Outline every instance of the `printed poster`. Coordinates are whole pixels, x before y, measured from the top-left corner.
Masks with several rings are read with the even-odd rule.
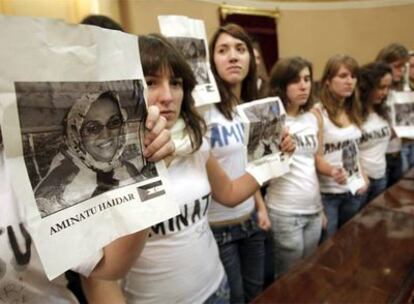
[[[192,93],[195,100],[196,106],[208,104],[220,102],[220,96],[215,79],[211,71],[209,57],[208,44],[203,20],[192,19],[184,16],[164,15],[166,16],[158,16],[161,33],[169,39],[182,53],[192,69],[196,78],[197,84]]]
[[[1,123],[6,159],[13,172],[11,178],[18,201],[24,204],[28,227],[48,277],[52,279],[69,269],[77,266],[96,254],[103,247],[119,237],[135,232],[175,216],[180,211],[173,199],[163,163],[150,163],[143,156],[143,139],[147,112],[145,98],[146,89],[141,67],[136,36],[89,26],[69,25],[64,22],[48,19],[0,16],[0,35],[3,41],[0,47],[0,81]]]
[[[242,120],[244,128],[244,138],[246,147],[247,159],[247,171],[253,175],[259,181],[265,181],[283,175],[289,171],[289,156],[285,153],[281,152],[279,147],[282,140],[282,134],[285,124],[286,113],[281,100],[277,97],[270,97],[242,104],[237,107],[237,111]]]
[[[354,194],[361,188],[365,185],[365,182],[361,172],[361,168],[359,160],[359,151],[358,147],[357,142],[353,140],[349,140],[344,143],[342,147],[342,162],[343,168],[347,174],[347,186],[351,193]]]
[[[414,139],[414,92],[393,92],[392,97],[391,107],[391,111],[392,125],[394,130],[398,137],[403,138],[410,138]]]

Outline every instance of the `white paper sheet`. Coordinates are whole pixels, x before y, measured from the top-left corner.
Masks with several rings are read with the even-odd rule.
[[[169,39],[183,54],[193,71],[197,81],[197,84],[192,93],[197,106],[220,102],[220,97],[219,92],[210,66],[208,44],[203,20],[192,19],[185,16],[166,15],[158,17],[161,33]]]
[[[244,128],[244,140],[246,148],[247,160],[247,165],[246,170],[255,177],[256,180],[261,184],[271,179],[282,175],[286,173],[290,170],[289,165],[289,156],[279,150],[279,146],[281,142],[283,127],[284,129],[286,113],[282,103],[278,97],[271,97],[260,99],[237,106],[237,111],[242,120]]]
[[[12,181],[19,203],[24,203],[28,226],[47,274],[50,279],[82,263],[116,238],[138,231],[174,216],[179,212],[178,206],[170,195],[171,191],[166,175],[166,169],[163,163],[154,164],[146,162],[142,155],[142,140],[146,108],[144,97],[146,89],[139,57],[137,36],[90,26],[69,25],[61,21],[48,19],[0,16],[0,36],[2,40],[0,47],[0,82],[1,124],[7,161],[13,169]],[[92,102],[83,115],[69,115],[72,108],[82,113],[89,97],[95,100],[100,94],[108,91],[116,98],[107,102],[109,109],[103,110],[102,102],[99,98],[99,113],[88,119],[96,100]],[[87,162],[78,155],[85,151],[102,162]],[[78,121],[82,122],[81,129],[75,132],[70,122]],[[106,141],[97,141],[105,131]],[[79,134],[72,142],[70,134]]]
[[[414,92],[393,92],[390,100],[391,100],[390,108],[391,110],[392,126],[398,137],[403,138],[410,138],[414,139]]]
[[[358,146],[356,142],[351,140],[342,146],[342,168],[346,171],[347,175],[347,186],[351,193],[354,194],[361,188],[366,184],[364,180],[361,172],[361,168],[359,160],[359,151]]]

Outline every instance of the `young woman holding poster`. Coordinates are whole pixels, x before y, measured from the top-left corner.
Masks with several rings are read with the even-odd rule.
[[[325,237],[333,235],[335,231],[358,212],[362,198],[361,194],[367,190],[367,181],[355,194],[351,193],[347,185],[348,174],[345,169],[347,163],[351,163],[358,166],[358,161],[356,147],[361,134],[360,128],[362,124],[362,118],[361,107],[356,87],[359,68],[355,59],[346,55],[335,55],[328,60],[321,79],[320,98],[320,103],[316,105],[313,111],[317,116],[319,121],[318,142],[318,150],[316,156],[316,166],[319,177],[323,205],[328,220]],[[350,153],[346,154],[345,148]]]
[[[299,56],[280,60],[276,63],[271,72],[266,96],[280,96],[287,114],[286,123],[296,143],[296,148],[291,158],[290,171],[282,176],[271,180],[267,189],[265,201],[269,211],[269,216],[272,224],[271,228],[275,247],[273,252],[276,278],[286,272],[298,261],[310,255],[316,250],[322,232],[323,213],[318,179],[315,166],[315,157],[318,146],[318,124],[317,117],[309,111],[313,105],[312,86],[312,64]]]
[[[392,74],[392,80],[391,91],[388,99],[386,103],[391,103],[393,98],[393,92],[398,91],[402,91],[404,78],[404,70],[406,62],[409,60],[409,53],[406,47],[397,43],[391,43],[380,50],[376,58],[376,62],[382,62],[386,64],[391,68]],[[404,166],[408,166],[409,149],[404,149],[401,138],[397,137],[396,133],[393,130],[386,152],[386,161],[387,165],[386,169],[387,179],[387,188],[395,183],[403,176]],[[409,148],[408,143],[404,148]]]
[[[184,138],[190,138],[192,152],[184,155],[176,155],[168,161],[168,169],[176,198],[180,204],[181,214],[174,218],[151,227],[150,236],[142,253],[123,282],[123,289],[128,302],[133,303],[227,303],[229,295],[226,275],[219,257],[218,249],[207,220],[207,213],[212,199],[225,202],[229,206],[235,206],[253,194],[260,187],[253,177],[246,173],[232,182],[211,154],[207,141],[203,138],[205,127],[203,119],[196,111],[191,93],[196,83],[195,77],[181,53],[164,38],[157,35],[141,36],[139,41],[142,65],[148,88],[148,104],[159,106],[161,114],[167,119],[167,127],[171,129],[174,142],[179,142]],[[86,292],[90,300],[105,301],[105,295],[98,292],[103,285],[109,293],[106,283],[91,279],[85,281]],[[112,294],[119,294],[119,288],[116,282],[112,282]],[[290,146],[290,141],[282,144]]]
[[[362,116],[363,120],[362,131],[362,135],[359,144],[361,165],[364,171],[369,178],[370,184],[367,192],[362,202],[361,209],[371,200],[387,188],[386,172],[386,162],[385,155],[391,134],[390,121],[387,107],[385,103],[392,83],[392,69],[385,64],[380,62],[375,63],[370,63],[361,67],[360,72],[359,88],[362,105]]]
[[[77,299],[66,287],[66,281],[63,275],[50,282],[47,278],[32,240],[26,228],[24,208],[22,202],[17,202],[10,180],[10,169],[4,159],[3,145],[0,143],[0,199],[1,203],[0,222],[0,303],[22,303],[27,301],[38,304],[45,303],[78,303]],[[146,230],[120,238],[114,241],[103,249],[101,253],[94,259],[86,262],[75,269],[83,274],[99,279],[112,280],[122,278],[132,263],[139,254],[144,244],[148,231]],[[146,126],[149,131],[145,136],[149,144],[144,153],[154,161],[172,153],[173,147],[168,130],[165,130],[165,119],[159,117],[159,110],[155,107],[150,107]],[[3,115],[3,110],[0,106],[1,124]],[[64,254],[58,250],[56,254]]]
[[[210,42],[210,55],[211,67],[217,83],[221,97],[221,102],[211,107],[204,115],[208,129],[207,135],[210,141],[212,152],[228,175],[232,178],[236,178],[244,174],[246,161],[243,140],[243,130],[241,122],[235,110],[236,106],[241,103],[251,101],[258,98],[255,56],[250,38],[242,28],[234,24],[228,24],[221,27],[214,33]],[[270,223],[261,193],[257,191],[254,196],[248,198],[235,208],[230,208],[213,199],[209,214],[209,221],[219,248],[221,261],[223,262],[229,282],[232,303],[244,303],[249,302],[263,289],[265,246],[264,248],[265,234],[263,230],[269,229]]]

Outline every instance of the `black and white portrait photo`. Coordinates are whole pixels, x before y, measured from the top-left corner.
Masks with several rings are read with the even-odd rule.
[[[283,127],[284,127],[285,115],[281,114],[279,102],[267,102],[244,108],[244,112],[250,122],[249,139],[247,147],[248,153],[248,161],[250,162],[262,158],[267,155],[274,154],[280,151],[279,146],[281,142]]]
[[[19,119],[21,128],[24,159],[35,197],[37,206],[42,218],[82,202],[107,191],[159,176],[154,164],[146,161],[143,155],[143,140],[146,109],[141,80],[123,80],[106,82],[16,82],[15,86]]]
[[[414,127],[414,102],[410,103],[404,103],[394,104],[395,116],[395,122],[396,126],[401,127],[406,127],[410,126]]]
[[[342,153],[342,157],[343,167],[346,171],[348,175],[348,176],[359,175],[358,156],[358,152],[357,143],[354,141],[347,141],[346,145],[343,146]]]
[[[196,78],[197,83],[198,85],[209,84],[210,82],[208,73],[207,58],[207,53],[205,45],[204,40],[190,37],[169,37],[168,39],[181,51],[184,56],[186,60],[190,65]]]

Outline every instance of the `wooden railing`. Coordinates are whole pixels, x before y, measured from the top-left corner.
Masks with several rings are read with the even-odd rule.
[[[290,271],[270,286],[252,302],[255,303],[375,303],[411,303],[414,289],[414,169],[410,170],[401,180],[372,201],[352,219],[339,229],[337,233],[321,245],[315,254],[299,263]]]

